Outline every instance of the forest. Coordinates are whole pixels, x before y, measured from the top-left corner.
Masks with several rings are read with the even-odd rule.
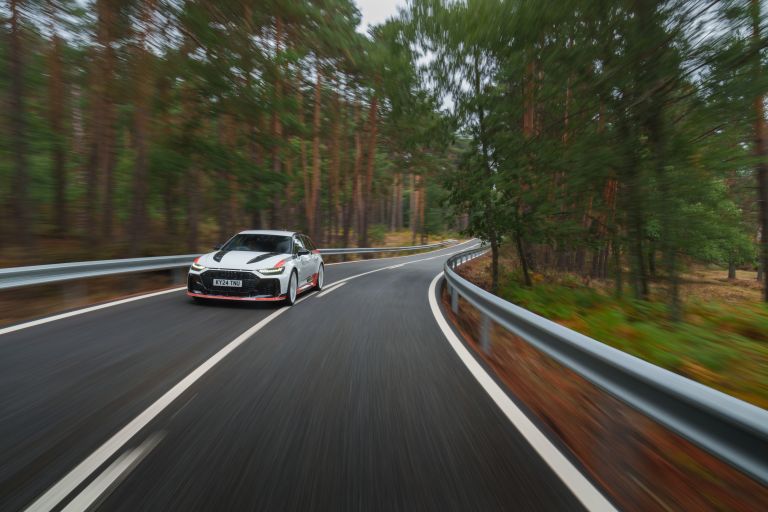
[[[499,289],[498,255],[501,244],[514,248],[522,285],[532,286],[532,272],[564,271],[590,279],[611,279],[617,296],[629,292],[634,299],[648,300],[654,286],[662,290],[673,320],[681,316],[680,273],[692,262],[723,266],[734,279],[737,268],[754,270],[761,281],[768,256],[768,192],[765,138],[766,45],[765,8],[759,0],[497,1],[446,2],[415,0],[405,18],[413,31],[414,47],[431,57],[424,70],[438,95],[451,97],[459,133],[457,165],[447,180],[451,203],[469,215],[469,232],[488,240],[493,250],[492,289]],[[768,287],[764,287],[763,300],[768,300]]]
[[[382,241],[386,232],[408,231],[410,242],[457,231],[486,240],[492,249],[491,288],[499,288],[499,248],[513,250],[522,286],[533,286],[537,273],[562,272],[612,283],[615,295],[644,300],[660,289],[672,319],[681,317],[681,274],[692,262],[720,266],[733,278],[737,271],[751,271],[761,283],[768,258],[768,173],[765,136],[766,46],[765,8],[759,0],[477,0],[461,1],[411,0],[393,18],[362,33],[358,8],[351,0],[299,0],[287,2],[185,0],[10,0],[3,3],[0,88],[5,115],[0,128],[1,256],[11,262],[35,250],[49,260],[195,252],[244,228],[301,228],[325,246],[365,246]]]
[[[5,112],[0,127],[0,196],[3,212],[0,230],[1,257],[11,263],[40,253],[39,262],[195,252],[224,241],[241,228],[278,228],[304,230],[323,246],[367,246],[382,242],[385,232],[408,230],[403,246],[456,227],[443,201],[447,193],[438,177],[451,160],[452,131],[448,118],[439,113],[436,96],[424,89],[402,24],[393,20],[364,34],[359,29],[360,15],[352,0],[250,2],[239,0],[97,0],[86,2],[59,0],[15,0],[0,3],[3,34],[0,43],[0,101]]]

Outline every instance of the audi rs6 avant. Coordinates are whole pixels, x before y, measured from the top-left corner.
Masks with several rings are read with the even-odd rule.
[[[197,257],[189,269],[187,294],[195,299],[218,299],[248,301],[284,301],[291,306],[299,293],[312,289],[322,289],[324,278],[324,265],[320,254],[309,237],[300,233],[285,231],[252,230],[240,232],[214,252]]]

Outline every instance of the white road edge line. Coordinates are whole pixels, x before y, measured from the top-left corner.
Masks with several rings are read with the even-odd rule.
[[[395,269],[411,264],[431,260],[437,258],[449,257],[459,252],[473,248],[480,244],[476,244],[465,249],[446,254],[442,254],[425,258],[418,259],[390,266],[380,268],[354,275],[338,280],[326,285],[329,288],[345,283],[353,279],[381,271]]]
[[[114,306],[178,291],[185,290],[185,286],[150,293],[109,302],[47,317],[3,328],[0,328],[0,335],[51,322]]]
[[[96,502],[105,499],[152,450],[158,445],[164,436],[163,431],[152,435],[139,446],[121,455],[101,473],[66,506],[61,512],[84,512],[90,509]]]
[[[54,508],[95,471],[125,445],[128,441],[212,368],[266,325],[277,317],[291,308],[283,307],[278,309],[241,334],[200,365],[104,443],[24,510],[31,512],[48,512]],[[297,301],[296,305],[305,300],[307,296]]]
[[[428,293],[429,304],[435,319],[447,340],[470,372],[513,425],[588,511],[609,511],[613,512],[617,510],[603,495],[559,450],[534,424],[517,406],[482,367],[455,334],[444,317],[435,296],[436,285],[444,273],[440,272],[431,282]]]
[[[109,302],[47,317],[10,326],[4,328],[0,328],[0,335],[17,331],[55,321],[91,312],[110,307],[178,291],[185,290],[185,286],[150,293]],[[413,255],[404,255],[406,256],[387,257],[336,263],[329,263],[325,266],[342,264],[343,263],[355,263],[365,261],[373,261],[383,259],[391,259],[408,257]],[[473,240],[469,240],[446,248],[454,248],[467,243]],[[427,254],[443,250],[444,249],[437,249],[424,254]]]
[[[318,298],[323,296],[341,287],[347,283],[345,282],[342,282],[338,283],[334,283],[333,285],[326,288],[316,295]]]

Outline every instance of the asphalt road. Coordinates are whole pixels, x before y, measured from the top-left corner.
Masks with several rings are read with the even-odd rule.
[[[448,256],[465,246],[400,258],[371,260],[326,267],[326,292],[312,292],[290,309],[270,304],[217,303],[196,305],[179,290],[0,335],[0,510],[82,510],[86,509],[135,511],[282,510],[583,510],[578,500],[528,444],[451,349],[428,304],[428,287]]]

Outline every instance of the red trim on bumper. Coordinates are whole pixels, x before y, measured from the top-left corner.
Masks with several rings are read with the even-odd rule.
[[[191,297],[197,297],[209,299],[224,300],[247,301],[280,301],[285,299],[285,294],[278,297],[265,297],[261,298],[247,297],[237,297],[227,296],[211,295],[194,293],[187,291],[187,295]]]

